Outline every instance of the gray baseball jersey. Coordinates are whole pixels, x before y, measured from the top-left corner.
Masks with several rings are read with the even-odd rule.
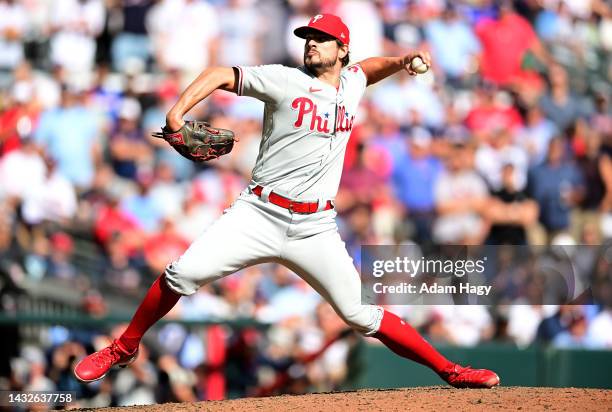
[[[266,196],[258,196],[246,188],[231,207],[196,239],[179,259],[166,267],[165,278],[168,286],[178,293],[188,295],[195,293],[200,286],[229,275],[242,268],[269,261],[285,265],[301,277],[323,296],[349,325],[362,333],[371,335],[378,330],[383,312],[380,307],[361,304],[361,284],[359,275],[337,230],[335,208],[310,214],[297,214],[271,203]],[[353,124],[357,108],[366,86],[366,78],[360,66],[352,66],[342,71],[338,89],[318,80],[303,68],[291,68],[278,65],[239,68],[238,94],[255,97],[265,102],[263,133],[258,157],[253,172],[253,182],[284,196],[302,201],[334,198],[338,189],[346,146]]]
[[[297,200],[306,201],[321,199],[333,199],[338,191],[346,146],[352,129],[358,105],[367,85],[366,76],[359,65],[352,65],[342,70],[338,89],[319,80],[304,67],[292,68],[280,65],[264,65],[253,67],[239,67],[238,95],[250,96],[265,102],[262,137],[259,153],[252,174],[253,181],[281,195]]]

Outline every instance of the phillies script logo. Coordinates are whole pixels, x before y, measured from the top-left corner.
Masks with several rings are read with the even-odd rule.
[[[301,97],[294,99],[291,105],[293,109],[298,109],[298,116],[296,121],[294,124],[295,127],[300,127],[306,122],[310,121],[308,125],[310,131],[315,131],[329,133],[330,113],[322,113],[320,116],[317,110],[317,106],[310,98],[304,97]],[[355,115],[348,116],[345,106],[339,106],[336,121],[336,131],[343,132],[352,130]]]

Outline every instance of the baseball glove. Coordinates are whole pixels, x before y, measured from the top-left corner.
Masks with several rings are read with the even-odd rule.
[[[179,153],[186,158],[195,162],[203,162],[215,159],[230,152],[236,140],[233,132],[229,130],[211,127],[209,123],[201,121],[188,121],[177,131],[170,131],[164,126],[161,131],[151,134],[155,137],[164,139]]]

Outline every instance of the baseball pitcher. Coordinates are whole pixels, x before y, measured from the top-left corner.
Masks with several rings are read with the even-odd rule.
[[[195,161],[206,161],[232,151],[233,133],[199,122],[184,122],[183,117],[192,107],[218,89],[256,98],[265,103],[262,138],[251,182],[223,215],[195,240],[179,259],[168,264],[164,273],[154,282],[122,336],[107,347],[86,357],[75,366],[74,374],[82,382],[101,380],[114,365],[125,366],[136,358],[140,341],[147,330],[176,304],[180,296],[194,294],[199,287],[249,266],[264,262],[277,262],[293,270],[327,300],[346,323],[360,333],[377,338],[397,354],[427,366],[453,387],[490,388],[499,384],[499,377],[492,371],[461,366],[448,360],[438,352],[411,327],[394,314],[378,306],[362,304],[360,277],[338,233],[333,200],[338,190],[346,147],[361,99],[367,86],[405,69],[412,75],[423,72],[431,64],[429,54],[420,50],[401,57],[373,57],[349,66],[350,31],[339,17],[329,14],[319,14],[293,33],[304,40],[304,66],[294,68],[278,65],[205,69],[188,87],[167,115],[166,124],[159,136],[165,139],[183,155]]]

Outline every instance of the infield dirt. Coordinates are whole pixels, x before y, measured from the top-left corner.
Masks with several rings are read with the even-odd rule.
[[[156,412],[169,411],[233,411],[237,412],[298,411],[306,412],[317,411],[404,411],[408,410],[431,411],[449,410],[460,411],[510,410],[519,411],[612,411],[612,390],[572,388],[552,388],[502,387],[489,390],[455,389],[448,387],[424,387],[415,388],[380,390],[361,390],[353,392],[322,393],[303,395],[287,395],[264,398],[250,398],[222,401],[215,401],[95,409],[96,412],[136,412],[152,411]]]

